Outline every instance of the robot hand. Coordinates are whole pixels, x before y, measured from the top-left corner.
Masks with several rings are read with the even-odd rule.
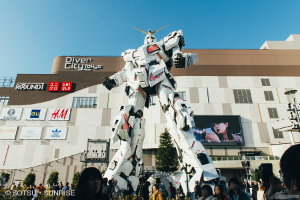
[[[104,80],[103,85],[109,90],[111,90],[115,85],[116,87],[116,84],[114,80],[112,79],[107,78],[109,77],[104,77],[103,80]]]
[[[173,59],[175,67],[176,68],[185,68],[185,59],[182,55],[182,54],[179,53],[175,55]]]

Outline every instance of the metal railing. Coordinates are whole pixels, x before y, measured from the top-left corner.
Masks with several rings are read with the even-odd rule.
[[[14,87],[15,81],[16,78],[10,77],[0,77],[0,87]]]
[[[231,161],[248,160],[280,160],[280,158],[276,156],[211,156],[212,161]]]

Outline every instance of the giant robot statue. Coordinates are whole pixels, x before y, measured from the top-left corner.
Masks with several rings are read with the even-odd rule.
[[[193,134],[194,120],[193,118],[194,114],[188,102],[182,100],[182,97],[176,92],[177,84],[170,72],[173,65],[177,68],[186,68],[198,61],[197,54],[186,53],[182,54],[181,50],[185,43],[182,30],[172,32],[162,40],[158,42],[154,35],[158,30],[153,32],[150,30],[147,32],[138,29],[147,35],[142,46],[137,49],[130,49],[121,54],[126,63],[123,69],[109,78],[105,76],[103,85],[109,90],[119,86],[126,82],[126,87],[125,92],[129,99],[128,104],[120,107],[119,113],[113,121],[112,134],[113,143],[119,139],[121,143],[120,149],[115,154],[106,171],[104,176],[108,178],[116,178],[118,189],[127,189],[127,181],[131,182],[134,190],[136,190],[138,183],[138,177],[141,172],[142,156],[142,147],[145,135],[145,119],[143,119],[143,113],[144,107],[149,107],[149,100],[151,96],[158,96],[162,110],[165,114],[166,122],[174,144],[177,150],[180,166],[183,167],[188,163],[187,172],[194,172],[194,176],[188,181],[189,189],[193,193],[196,180],[204,182],[208,184],[218,177],[218,173],[214,167],[212,162],[205,149],[200,142],[196,141]],[[186,175],[184,171],[180,180],[185,193],[186,193]]]

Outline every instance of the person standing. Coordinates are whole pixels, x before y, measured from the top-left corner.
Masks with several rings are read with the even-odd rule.
[[[147,181],[142,185],[142,195],[141,195],[144,200],[148,200],[149,198],[149,189],[150,183],[151,182]]]
[[[97,168],[93,167],[90,167],[83,170],[80,176],[78,184],[77,189],[75,192],[75,196],[69,196],[68,200],[107,200],[108,198],[103,195],[102,194],[102,176],[100,172]]]
[[[213,192],[212,189],[210,185],[203,185],[201,188],[202,197],[199,198],[199,200],[218,200],[213,196]]]
[[[200,184],[199,186],[199,181],[195,181],[194,194],[196,199],[198,199],[202,196],[201,189]]]
[[[229,181],[231,188],[231,189],[228,193],[228,200],[250,200],[249,196],[240,188],[239,181],[237,178],[231,178]]]
[[[216,185],[214,189],[215,193],[214,197],[218,200],[228,200],[228,197],[226,193],[225,193],[223,188],[222,185],[218,184],[219,185]]]
[[[175,199],[176,193],[175,188],[172,183],[173,182],[169,182],[169,191],[170,191],[169,195],[169,199]]]
[[[285,151],[280,160],[280,172],[283,178],[283,182],[286,187],[286,190],[289,195],[297,195],[298,197],[293,199],[295,199],[300,200],[300,144],[298,144],[290,147]]]
[[[154,186],[153,184],[153,200],[163,200],[164,199],[163,196],[162,192],[159,190],[159,185],[155,184]]]

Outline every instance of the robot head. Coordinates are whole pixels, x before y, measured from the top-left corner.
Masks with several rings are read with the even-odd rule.
[[[155,33],[164,28],[167,26],[169,25],[167,25],[153,32],[152,32],[150,28],[148,32],[142,30],[135,27],[132,27],[146,34],[146,36],[144,40],[144,44],[150,44],[154,42],[157,42],[157,40],[155,36],[154,35]]]
[[[149,44],[156,42],[157,42],[157,40],[153,33],[152,32],[150,28],[144,40],[144,45]]]

